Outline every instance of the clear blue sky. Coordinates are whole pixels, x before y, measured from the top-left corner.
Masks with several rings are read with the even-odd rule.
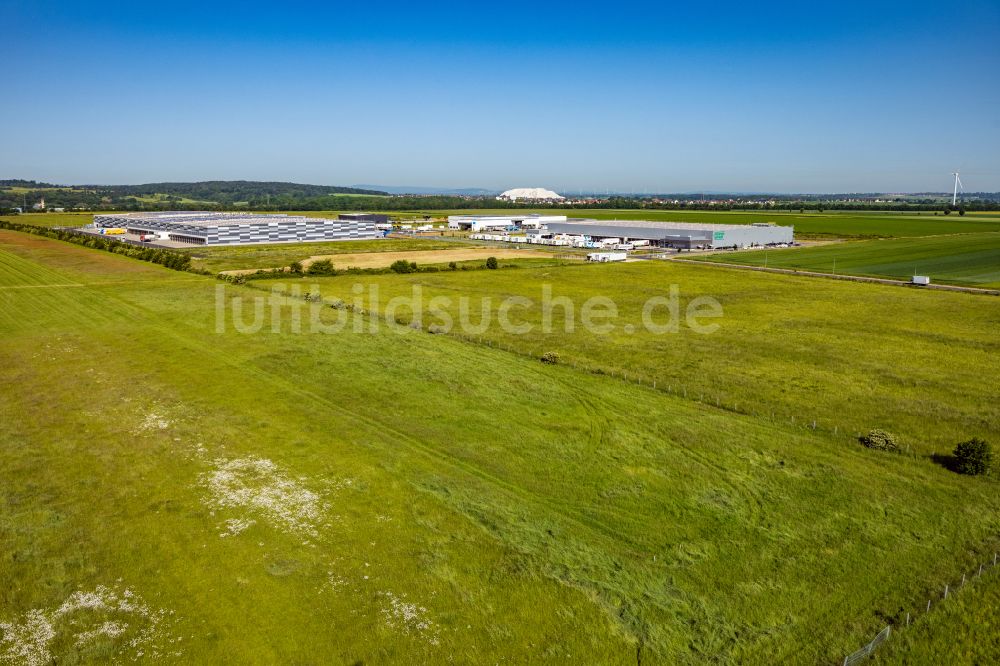
[[[250,179],[349,185],[359,183],[498,188],[537,186],[566,190],[842,192],[946,190],[951,184],[950,172],[960,167],[967,190],[1000,190],[1000,1],[757,3],[753,2],[539,3],[294,2],[53,2],[46,0],[0,0],[4,28],[0,48],[5,93],[0,100],[0,178],[28,178],[65,183],[136,183],[167,180]]]

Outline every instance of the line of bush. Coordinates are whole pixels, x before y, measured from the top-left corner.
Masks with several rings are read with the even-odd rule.
[[[501,266],[494,257],[489,257],[485,264],[459,264],[453,261],[445,267],[437,265],[421,265],[403,260],[398,260],[388,267],[376,268],[361,268],[353,267],[337,270],[330,259],[317,260],[305,268],[300,262],[294,262],[287,268],[261,269],[249,273],[237,274],[218,273],[217,278],[234,284],[242,284],[251,280],[286,279],[294,278],[325,277],[348,275],[369,275],[427,273],[450,271],[471,271],[504,268],[517,268],[510,264]]]
[[[0,228],[59,240],[86,247],[113,253],[148,262],[158,264],[170,269],[207,275],[208,272],[191,267],[191,258],[187,254],[166,249],[138,246],[107,237],[40,226],[18,223],[0,219]]]
[[[961,474],[972,475],[984,475],[992,473],[993,455],[991,444],[976,437],[967,441],[957,444],[950,458],[946,456],[936,456],[940,460],[944,460],[943,464],[950,469]],[[898,453],[903,451],[895,435],[884,430],[874,429],[858,438],[859,443],[868,448],[875,450]]]

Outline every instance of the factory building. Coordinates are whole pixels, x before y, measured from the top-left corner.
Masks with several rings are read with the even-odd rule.
[[[235,245],[239,244],[374,239],[382,236],[371,221],[340,220],[271,214],[204,212],[134,212],[131,213],[94,215],[93,226],[97,228],[122,228],[129,234],[148,235],[179,242],[206,245]]]
[[[663,222],[635,220],[612,220],[571,219],[564,221],[546,223],[546,233],[582,236],[595,240],[618,239],[623,243],[635,240],[649,241],[652,245],[682,249],[705,248],[741,248],[792,243],[794,227],[790,226],[778,226],[771,223],[756,223],[748,225],[734,225],[705,223]]]
[[[523,214],[521,215],[453,215],[448,217],[448,228],[455,230],[466,230],[474,232],[501,230],[530,229],[537,229],[543,226],[567,221],[567,215],[555,215]]]

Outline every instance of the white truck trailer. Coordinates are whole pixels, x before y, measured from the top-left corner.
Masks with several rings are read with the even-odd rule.
[[[627,258],[627,252],[596,252],[587,254],[587,260],[593,262],[614,262],[625,261]]]

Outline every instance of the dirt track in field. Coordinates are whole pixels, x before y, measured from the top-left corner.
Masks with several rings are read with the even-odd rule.
[[[314,255],[302,261],[303,267],[307,267],[314,262],[328,258],[338,270],[350,268],[386,268],[399,259],[419,264],[441,264],[453,261],[457,262],[475,260],[484,260],[491,256],[501,259],[522,258],[551,258],[556,255],[552,252],[523,249],[497,248],[458,248],[434,250],[389,252],[370,252],[346,254]],[[255,273],[257,269],[236,269],[222,272],[235,275]]]
[[[387,267],[397,260],[404,260],[421,264],[437,264],[455,261],[484,260],[491,256],[501,259],[514,258],[551,258],[554,254],[544,251],[498,248],[464,248],[462,249],[452,249],[417,251],[387,252],[374,252],[351,254],[323,255],[313,256],[302,262],[306,267],[313,262],[324,259],[330,259],[338,269],[354,267],[361,268],[378,268]]]

